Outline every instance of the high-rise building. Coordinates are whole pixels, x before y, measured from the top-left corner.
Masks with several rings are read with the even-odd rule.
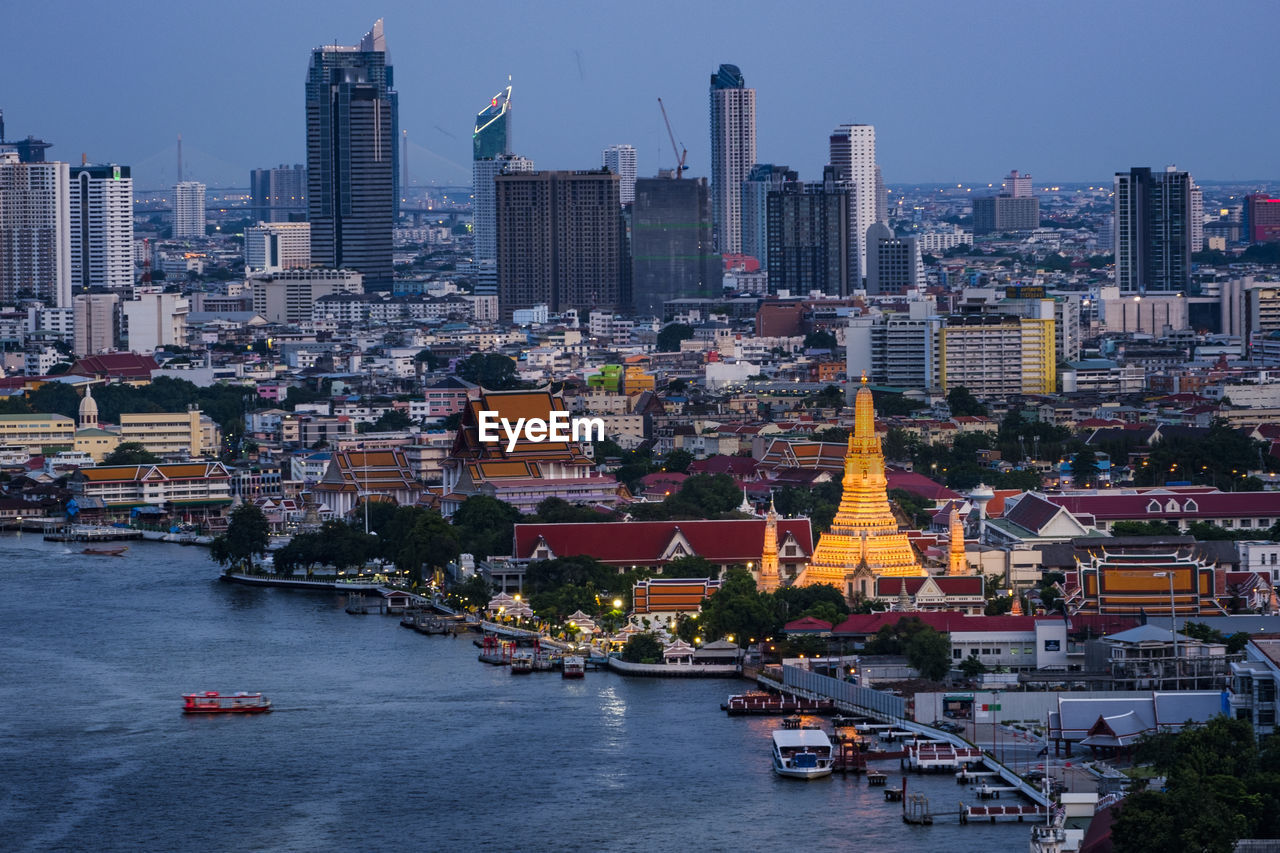
[[[741,185],[756,162],[756,135],[755,90],[746,88],[744,78],[738,66],[722,64],[710,79],[710,125],[712,168],[711,186],[717,250],[723,254],[741,254]]]
[[[1192,179],[1190,186],[1190,249],[1193,254],[1204,250],[1204,207],[1202,189],[1196,185]]]
[[[762,267],[767,269],[768,255],[768,212],[767,201],[769,192],[777,190],[782,183],[798,181],[798,174],[784,166],[776,166],[772,164],[754,164],[743,183],[741,192],[742,254],[754,258]]]
[[[118,293],[85,293],[74,296],[74,353],[78,358],[115,349],[119,335],[119,317],[118,313],[119,297]]]
[[[509,323],[515,310],[545,304],[553,314],[576,308],[583,317],[593,308],[616,307],[629,303],[630,294],[626,291],[630,265],[626,255],[617,176],[603,169],[596,171],[543,171],[498,175],[495,180],[497,214],[499,305],[500,316]]]
[[[829,136],[830,165],[836,169],[839,179],[850,183],[855,199],[856,218],[854,232],[857,242],[857,275],[859,282],[867,273],[867,258],[866,235],[868,227],[879,221],[881,181],[877,178],[875,128],[865,124],[847,124],[837,127]]]
[[[393,68],[389,65],[381,18],[356,46],[329,45],[313,49],[306,83],[308,218],[311,224],[311,255],[313,263],[326,268],[346,268],[360,271],[370,289],[385,289],[393,283],[392,234],[399,195],[398,97],[394,89]]]
[[[1001,195],[1016,198],[1032,197],[1032,176],[1028,174],[1020,174],[1018,170],[1014,169],[1003,179]]]
[[[260,271],[273,272],[288,269],[306,268],[310,266],[310,222],[260,222],[255,226],[246,227],[244,250],[246,272]]]
[[[1191,177],[1171,166],[1163,172],[1153,173],[1150,168],[1136,167],[1125,173],[1116,173],[1114,183],[1115,258],[1116,283],[1122,293],[1183,292],[1189,290],[1191,278]]]
[[[495,95],[487,106],[478,113],[473,133],[473,160],[494,159],[512,152],[511,100],[512,86],[508,85],[506,89]]]
[[[605,148],[602,155],[604,167],[620,177],[619,187],[620,203],[624,205],[633,203],[635,199],[637,172],[637,161],[636,150],[632,145],[621,144]]]
[[[1246,196],[1242,212],[1242,231],[1244,242],[1251,243],[1280,242],[1280,199],[1274,199],[1265,193],[1255,193]]]
[[[162,347],[186,345],[187,315],[191,307],[187,297],[172,293],[144,293],[137,299],[124,302],[122,308],[126,324],[129,350],[136,353],[149,354]]]
[[[1010,174],[1002,179],[1001,192],[994,196],[975,198],[973,202],[974,234],[985,234],[1012,231],[1029,231],[1038,228],[1040,223],[1038,198],[1034,197],[1032,190],[1032,175],[1022,174],[1017,170],[1011,170]]]
[[[206,220],[205,216],[206,186],[202,183],[194,181],[184,181],[174,185],[173,216],[173,228],[172,235],[174,239],[197,239],[206,237]]]
[[[260,222],[273,222],[305,221],[307,214],[307,168],[300,164],[290,165],[282,164],[276,168],[251,170],[250,183],[253,216]]]
[[[853,190],[847,182],[836,180],[836,169],[828,166],[824,171],[824,180],[818,183],[782,182],[767,194],[768,286],[773,293],[785,290],[793,294],[821,293],[838,296],[848,295],[861,282],[857,271],[856,242],[853,225],[855,215]]]
[[[68,164],[60,162],[20,163],[18,153],[12,149],[0,149],[0,298],[6,301],[30,298],[61,308],[71,306],[71,278]]]
[[[665,300],[690,297],[719,298],[722,288],[722,259],[713,251],[713,228],[709,188],[705,178],[658,177],[638,180],[635,184],[635,198],[631,215],[632,289],[635,313],[643,315],[661,317]]]
[[[925,281],[921,251],[914,237],[897,237],[887,225],[876,223],[867,230],[868,262],[866,289],[868,295],[904,295],[919,292]]]
[[[473,234],[476,277],[475,294],[485,296],[497,296],[497,275],[498,229],[495,182],[496,176],[506,174],[526,174],[534,171],[534,161],[517,155],[501,154],[495,157],[473,161]]]
[[[104,287],[121,290],[134,283],[133,242],[133,198],[130,168],[126,166],[107,165],[103,166],[81,166],[70,169],[69,209],[71,280],[73,288]]]
[[[1004,397],[1020,394],[1047,394],[1056,392],[1055,324],[1051,305],[1047,317],[1022,317],[1006,314],[970,314],[949,316],[941,333],[942,388],[948,391],[963,385],[977,397]]]

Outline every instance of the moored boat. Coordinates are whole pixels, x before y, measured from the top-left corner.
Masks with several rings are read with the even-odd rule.
[[[727,702],[720,707],[730,715],[759,715],[809,713],[832,713],[835,709],[834,701],[830,699],[822,699],[818,700],[759,691],[729,696]]]
[[[534,671],[535,661],[535,651],[528,649],[519,649],[512,654],[510,660],[510,670],[512,674],[526,674]]]
[[[82,553],[86,555],[117,556],[123,556],[128,549],[128,546],[97,548],[92,547],[83,549]]]
[[[813,728],[790,728],[773,731],[773,769],[779,775],[791,778],[812,779],[830,775],[833,770],[834,761],[831,741],[824,730]]]
[[[583,657],[576,655],[568,655],[563,658],[562,665],[562,678],[566,679],[583,678],[585,673],[585,661]]]
[[[200,693],[183,694],[184,703],[182,711],[186,714],[209,714],[232,713],[252,714],[270,712],[272,703],[260,693],[250,693],[240,692],[230,695],[223,695],[215,691]]]

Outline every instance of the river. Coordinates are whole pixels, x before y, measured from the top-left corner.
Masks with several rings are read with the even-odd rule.
[[[1026,850],[1026,825],[905,826],[898,808],[856,776],[805,782],[776,778],[769,766],[771,719],[727,718],[718,703],[749,685],[737,681],[631,679],[597,671],[575,682],[544,674],[513,678],[506,669],[480,664],[470,638],[426,637],[401,628],[391,617],[346,615],[341,595],[220,584],[204,549],[138,541],[123,558],[83,556],[78,549],[28,533],[0,536],[0,624],[5,642],[0,674],[0,850],[288,851],[347,850],[861,850],[890,849],[968,851]],[[254,717],[190,718],[180,714],[180,694],[197,690],[262,691],[274,701],[275,713]],[[909,790],[927,794],[935,811],[954,811],[967,792],[948,777],[909,777]],[[890,786],[901,783],[897,763],[887,762]]]

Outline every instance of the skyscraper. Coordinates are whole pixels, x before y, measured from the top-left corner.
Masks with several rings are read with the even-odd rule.
[[[743,183],[741,191],[742,253],[755,259],[766,270],[768,263],[768,215],[767,200],[769,192],[777,190],[782,183],[799,180],[797,173],[784,166],[776,166],[772,164],[754,164]]]
[[[715,224],[716,248],[721,254],[736,254],[741,252],[741,185],[756,160],[755,90],[746,88],[744,78],[738,66],[722,64],[710,79],[710,126],[712,161],[712,182],[713,216]]]
[[[767,271],[770,292],[786,290],[793,294],[807,294],[815,291],[836,296],[846,296],[861,282],[857,273],[856,244],[853,226],[855,214],[853,189],[847,182],[836,179],[837,170],[829,166],[824,169],[823,181],[818,183],[780,182],[767,195],[768,249]]]
[[[632,145],[621,144],[605,148],[603,152],[603,163],[604,167],[620,177],[619,187],[620,203],[624,205],[633,203],[635,199],[637,172],[637,163],[636,150]]]
[[[70,170],[69,208],[71,279],[73,288],[104,287],[123,290],[134,282],[133,243],[133,198],[130,168],[126,166],[107,165],[103,166],[80,166]]]
[[[1018,170],[1014,169],[1003,179],[1001,195],[1016,198],[1032,197],[1032,176],[1028,174],[1020,174]]]
[[[573,307],[583,316],[594,307],[617,307],[627,303],[625,263],[629,267],[624,244],[617,176],[603,169],[596,171],[545,171],[500,175],[495,178],[498,244],[499,313],[509,323],[514,310],[544,304],[556,313]]]
[[[205,211],[206,187],[203,183],[192,181],[184,181],[174,185],[173,218],[173,239],[205,238],[206,226]]]
[[[473,134],[473,160],[493,159],[511,152],[512,131],[510,114],[512,86],[508,85],[505,89],[494,96],[486,107],[478,113]]]
[[[1204,207],[1202,190],[1192,179],[1190,185],[1190,227],[1189,232],[1190,250],[1193,254],[1204,250]]]
[[[878,220],[880,182],[877,177],[875,129],[873,125],[859,124],[846,124],[836,128],[829,136],[830,156],[830,165],[836,168],[838,179],[851,183],[855,199],[856,222],[854,230],[857,240],[856,250],[858,259],[857,274],[859,278],[866,275],[867,265],[866,232],[868,228]]]
[[[1015,169],[1002,179],[1000,192],[994,196],[975,198],[973,202],[973,229],[975,234],[1014,231],[1029,231],[1040,227],[1039,200],[1032,194],[1032,175],[1021,174]]]
[[[1190,288],[1191,254],[1191,176],[1169,165],[1163,173],[1153,173],[1150,168],[1136,167],[1125,173],[1116,173],[1114,180],[1115,263],[1116,283],[1123,293],[1168,292],[1186,291]]]
[[[306,85],[308,209],[311,232],[311,262],[323,267],[353,269],[363,273],[366,286],[383,290],[392,284],[392,232],[398,196],[398,98],[394,89],[392,68],[388,63],[381,18],[356,46],[329,45],[313,49]]]
[[[472,229],[474,245],[473,252],[476,274],[475,294],[481,296],[496,296],[498,292],[497,273],[497,216],[495,196],[495,179],[499,174],[532,172],[535,166],[531,160],[511,154],[512,127],[511,102],[512,86],[508,86],[492,98],[488,105],[478,113],[473,133],[473,204]]]
[[[11,149],[0,149],[0,299],[7,301],[28,298],[39,299],[47,305],[63,308],[71,306],[71,276],[69,225],[69,179],[68,164],[60,162],[20,163],[18,151]]]
[[[722,266],[720,257],[713,250],[713,229],[709,189],[705,178],[658,177],[637,180],[631,216],[631,242],[633,299],[635,312],[641,315],[663,317],[663,301],[685,297],[718,298],[722,291]]]
[[[307,168],[301,164],[289,165],[283,164],[275,168],[251,170],[250,181],[253,215],[259,222],[285,222],[305,220],[307,213]]]

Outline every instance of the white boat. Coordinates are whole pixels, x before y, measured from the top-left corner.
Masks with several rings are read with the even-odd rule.
[[[562,665],[562,678],[566,679],[583,678],[585,673],[585,662],[584,658],[578,655],[568,655],[563,658]]]
[[[826,732],[820,729],[781,729],[773,732],[773,770],[780,775],[794,778],[811,779],[829,775],[833,772],[833,748]]]

